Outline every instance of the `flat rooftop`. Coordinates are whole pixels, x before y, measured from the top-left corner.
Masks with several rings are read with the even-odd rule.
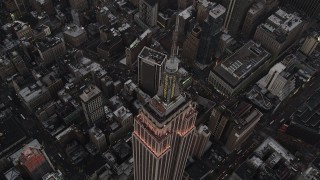
[[[320,90],[319,90],[312,95],[311,95],[307,101],[298,108],[294,115],[293,123],[298,124],[309,131],[313,132],[317,134],[320,134],[319,130],[320,128]]]
[[[46,50],[51,48],[63,42],[61,38],[57,37],[53,37],[51,38],[47,38],[43,39],[40,41],[36,43],[39,50],[42,52],[46,51]]]
[[[279,40],[286,38],[285,35],[292,31],[293,30],[297,27],[303,23],[302,18],[297,15],[297,13],[288,13],[281,9],[278,9],[275,13],[268,17],[268,18],[265,23],[261,24],[260,26],[265,30],[273,34],[277,37],[279,38]]]
[[[20,90],[19,93],[20,97],[26,102],[29,102],[38,97],[44,93],[47,92],[47,88],[44,86],[38,81],[37,83],[33,84],[30,86],[28,86]]]
[[[82,94],[80,95],[80,99],[84,102],[88,102],[90,100],[94,97],[100,94],[101,92],[101,90],[97,87],[93,85],[90,86],[84,90]]]
[[[67,28],[64,32],[64,34],[68,35],[72,37],[77,37],[85,33],[86,33],[86,32],[83,27],[80,27],[74,24],[67,26]]]
[[[184,18],[182,19],[186,19],[185,20],[191,17],[192,13],[193,6],[190,6],[178,14],[180,16]]]
[[[23,152],[31,147],[32,148],[39,149],[43,149],[41,148],[42,146],[37,139],[32,140],[30,143],[27,144],[23,147],[11,155],[9,156],[9,160],[11,160],[14,165],[17,165],[19,161],[19,157],[20,157],[22,152]]]
[[[215,67],[213,72],[221,78],[232,87],[235,87],[248,77],[258,68],[270,58],[270,53],[264,49],[264,48],[259,45],[257,45],[254,41],[250,41],[242,47],[237,51],[225,60],[220,64]]]
[[[140,53],[138,57],[138,58],[142,58],[144,61],[148,61],[150,63],[154,63],[158,65],[159,66],[166,60],[167,56],[167,55],[164,54],[152,49],[145,46]]]
[[[219,4],[218,5],[214,7],[214,8],[209,11],[209,15],[215,19],[219,18],[220,17],[224,14],[225,14],[226,10],[227,9],[223,6]]]

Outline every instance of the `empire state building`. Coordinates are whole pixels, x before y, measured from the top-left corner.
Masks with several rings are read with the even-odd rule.
[[[175,55],[175,49],[176,41],[174,41],[171,56],[166,62],[165,69],[162,76],[162,81],[157,94],[150,100],[148,104],[143,107],[140,112],[135,118],[134,124],[133,141],[134,173],[134,180],[178,180],[182,179],[183,174],[188,156],[190,155],[191,144],[195,129],[195,122],[197,113],[196,109],[196,104],[189,99],[185,94],[180,92],[178,82],[178,60]]]

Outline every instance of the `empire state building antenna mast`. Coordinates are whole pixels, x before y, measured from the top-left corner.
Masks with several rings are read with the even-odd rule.
[[[178,37],[179,31],[178,33],[179,22],[179,18],[178,15],[176,19],[175,28],[173,34],[172,40],[172,44],[170,57],[171,61],[175,59],[173,58],[178,54],[177,52],[178,50],[177,45]]]

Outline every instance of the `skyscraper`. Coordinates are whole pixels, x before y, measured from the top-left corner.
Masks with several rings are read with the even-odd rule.
[[[140,20],[148,26],[151,27],[155,26],[157,23],[158,8],[158,4],[157,0],[140,0],[139,7],[139,16]]]
[[[102,98],[102,94],[101,90],[97,87],[93,85],[91,85],[86,89],[85,89],[83,93],[80,96],[81,101],[85,116],[88,124],[91,125],[100,120],[104,117],[104,112]]]
[[[178,69],[178,60],[175,55],[176,49],[176,38],[173,38],[173,44],[170,58],[166,63],[161,85],[157,95],[152,98],[142,109],[135,119],[134,125],[133,140],[134,174],[134,179],[143,180],[168,180],[166,179],[178,180],[182,178],[186,162],[190,152],[192,139],[194,134],[197,111],[195,109],[195,105],[184,93],[180,93],[177,79]]]
[[[218,37],[220,34],[224,19],[225,16],[226,8],[219,4],[214,4],[209,12],[209,14],[202,24],[203,30],[202,34],[201,34],[199,51],[197,59],[198,63],[205,65],[212,63],[211,59],[213,55],[215,55],[217,47],[218,42]]]
[[[224,24],[224,31],[228,31],[231,35],[235,35],[238,31],[241,25],[242,21],[243,21],[248,10],[250,6],[253,2],[252,0],[224,0],[223,3],[223,4],[227,9],[227,13]]]
[[[153,96],[157,93],[160,82],[161,77],[165,64],[165,60],[167,57],[166,55],[147,47],[144,47],[138,56],[138,82],[139,86],[141,89],[152,97]]]

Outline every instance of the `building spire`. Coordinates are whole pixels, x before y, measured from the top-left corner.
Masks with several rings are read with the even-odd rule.
[[[174,99],[180,95],[180,92],[178,82],[178,77],[179,61],[177,57],[177,49],[178,29],[179,19],[177,16],[175,28],[173,35],[171,53],[169,58],[166,62],[165,69],[162,76],[162,83],[160,87],[158,92],[158,96],[167,104],[168,104],[174,100]]]

